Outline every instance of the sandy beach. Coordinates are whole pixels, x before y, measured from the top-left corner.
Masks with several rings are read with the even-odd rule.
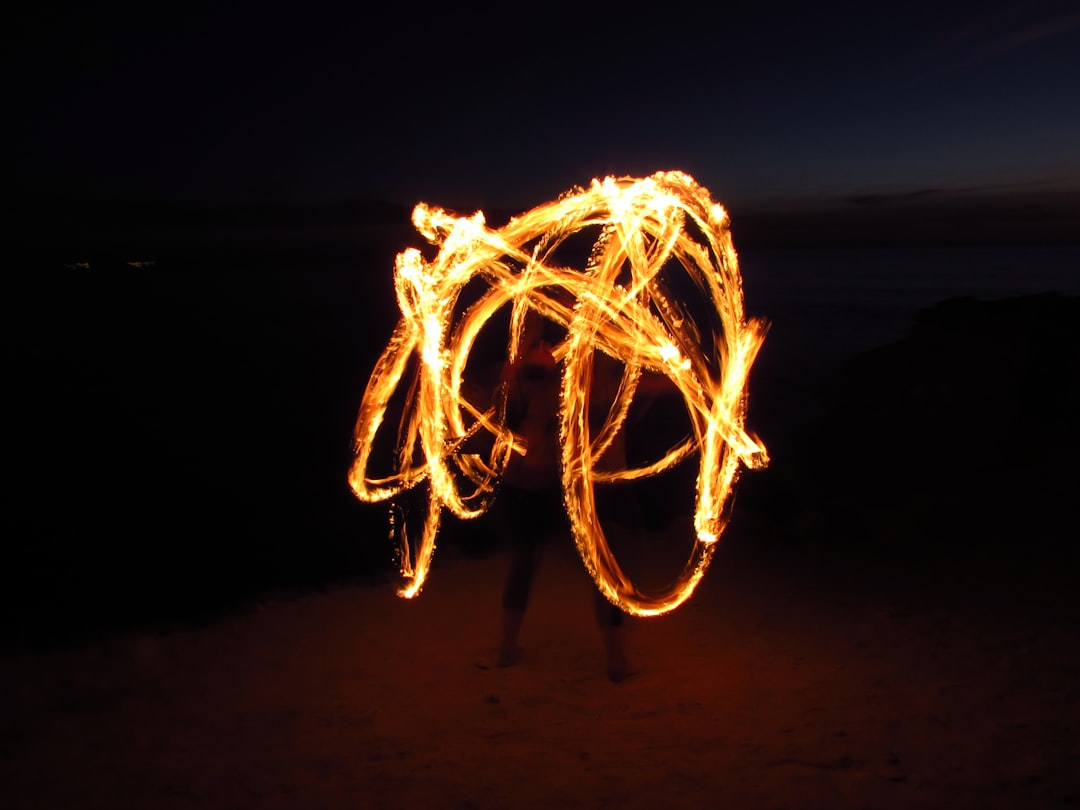
[[[523,633],[524,659],[511,669],[485,669],[496,636],[504,551],[471,558],[451,547],[439,550],[430,583],[415,601],[395,597],[390,583],[339,587],[325,592],[268,600],[198,628],[116,637],[72,649],[12,656],[0,663],[4,696],[0,804],[8,808],[341,807],[388,808],[620,807],[1018,808],[1072,806],[1080,801],[1077,617],[1068,596],[1017,578],[1013,594],[972,576],[967,583],[756,542],[733,529],[693,599],[671,615],[629,622],[632,677],[617,686],[605,677],[598,631],[592,623],[587,576],[571,547],[554,545],[545,556]]]

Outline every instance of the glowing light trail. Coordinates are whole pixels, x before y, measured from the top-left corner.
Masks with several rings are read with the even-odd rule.
[[[413,225],[439,252],[430,262],[414,247],[397,255],[394,286],[401,317],[368,382],[355,426],[355,456],[348,479],[355,496],[368,503],[391,499],[427,480],[429,491],[426,517],[416,550],[401,525],[401,596],[411,597],[420,592],[428,573],[443,508],[462,518],[474,518],[488,510],[512,453],[528,453],[524,440],[506,427],[506,386],[490,397],[463,394],[466,363],[481,331],[503,307],[511,307],[506,341],[511,362],[519,356],[525,312],[532,311],[565,329],[565,339],[552,351],[561,368],[560,412],[561,482],[576,546],[591,576],[608,599],[637,616],[669,612],[688,599],[707,568],[725,524],[724,509],[742,465],[757,469],[769,461],[764,445],[744,431],[747,378],[766,331],[765,322],[745,317],[741,278],[726,211],[686,173],[662,172],[646,178],[605,178],[524,213],[497,229],[488,229],[482,212],[461,218],[420,202],[413,211]],[[683,570],[666,592],[645,595],[627,578],[612,553],[594,507],[594,485],[660,473],[698,454],[693,547]],[[693,432],[656,461],[640,468],[611,470],[597,463],[623,426],[643,372],[665,375],[684,400]],[[380,479],[368,478],[372,449],[390,401],[409,372],[407,402],[399,427],[394,474]],[[622,363],[622,382],[602,426],[593,437],[589,422],[594,360],[597,351]],[[563,264],[567,241],[579,233],[597,231],[588,260],[581,270]],[[458,313],[464,288],[476,278],[488,285],[475,301]],[[705,319],[678,290],[688,282],[706,311]],[[483,453],[474,448],[485,437]]]

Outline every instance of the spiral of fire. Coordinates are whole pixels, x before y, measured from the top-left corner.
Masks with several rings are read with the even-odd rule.
[[[397,255],[394,280],[401,316],[368,381],[357,418],[349,483],[356,496],[367,503],[389,500],[425,481],[429,488],[420,540],[413,542],[399,525],[401,584],[397,593],[408,598],[419,593],[429,572],[443,508],[467,520],[489,509],[512,454],[528,452],[523,439],[507,427],[505,386],[490,397],[475,395],[463,382],[468,358],[483,328],[507,306],[510,314],[506,343],[511,362],[518,357],[526,314],[532,312],[561,327],[565,336],[553,351],[561,373],[559,421],[561,485],[576,547],[593,580],[608,599],[634,615],[657,615],[673,610],[689,598],[708,567],[726,522],[725,508],[741,467],[760,468],[769,460],[763,443],[745,431],[748,374],[768,328],[763,321],[745,317],[741,278],[726,211],[693,179],[682,172],[660,172],[646,178],[604,178],[524,213],[496,229],[487,228],[482,211],[463,218],[422,203],[413,210],[413,225],[438,251],[431,261],[413,247]],[[595,485],[658,474],[697,455],[693,547],[682,571],[663,593],[644,593],[622,572],[596,513]],[[642,373],[665,375],[684,400],[692,431],[657,460],[639,468],[610,470],[596,464],[623,426]],[[595,356],[598,351],[620,362],[623,376],[601,429],[593,431],[588,418]],[[392,398],[404,383],[408,386],[397,435],[393,474],[379,478],[368,477],[373,447]],[[563,262],[567,241],[597,232],[582,268]],[[460,300],[466,285],[481,280],[484,291],[465,307]],[[686,289],[706,307],[707,319],[687,299]]]

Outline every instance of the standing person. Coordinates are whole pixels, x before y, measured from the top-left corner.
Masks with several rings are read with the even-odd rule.
[[[549,343],[544,340],[542,321],[536,315],[529,315],[524,326],[519,361],[504,367],[503,380],[508,386],[507,418],[509,425],[527,444],[525,456],[514,454],[505,475],[502,496],[506,498],[507,513],[512,533],[511,564],[504,584],[502,629],[497,662],[499,667],[512,666],[521,657],[518,641],[540,552],[548,536],[556,532],[569,537],[570,531],[562,495],[559,465],[559,405],[560,371]],[[623,625],[624,614],[595,588],[594,609],[606,655],[608,676],[614,682],[623,681],[628,675]]]

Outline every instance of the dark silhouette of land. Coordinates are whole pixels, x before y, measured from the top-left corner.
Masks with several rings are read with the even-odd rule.
[[[1080,297],[1048,293],[993,301],[953,299],[919,313],[907,338],[853,357],[833,384],[827,409],[774,448],[774,463],[760,476],[744,476],[739,495],[744,514],[758,535],[815,553],[827,549],[855,560],[876,560],[911,572],[915,583],[928,577],[947,586],[978,583],[1007,604],[1013,591],[1033,591],[1067,615],[1080,604],[1080,553],[1074,540],[1074,499],[1080,455]]]

